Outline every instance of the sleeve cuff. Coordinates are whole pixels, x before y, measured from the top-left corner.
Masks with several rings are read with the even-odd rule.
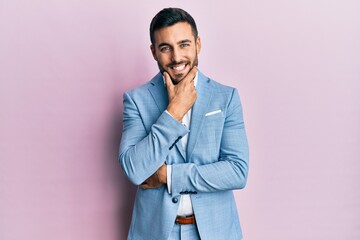
[[[176,120],[174,116],[170,114],[167,110],[164,111],[170,116]]]
[[[171,165],[167,165],[166,168],[167,166],[167,189],[169,194],[171,194],[171,177],[172,169]]]

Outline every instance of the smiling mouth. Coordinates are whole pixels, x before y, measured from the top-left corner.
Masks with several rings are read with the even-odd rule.
[[[181,71],[185,69],[186,65],[187,64],[182,64],[184,65],[174,66],[170,68],[174,70],[177,71]]]

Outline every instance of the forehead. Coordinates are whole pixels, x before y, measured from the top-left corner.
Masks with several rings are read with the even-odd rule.
[[[175,44],[180,41],[185,39],[192,40],[194,39],[194,37],[191,26],[189,23],[185,22],[179,22],[171,26],[165,27],[164,27],[154,32],[155,41],[155,45],[162,43]]]

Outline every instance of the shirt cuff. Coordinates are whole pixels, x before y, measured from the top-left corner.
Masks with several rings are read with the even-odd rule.
[[[167,110],[164,111],[170,116],[175,119],[175,117],[170,114]]]
[[[172,169],[171,165],[166,165],[167,169],[166,168],[167,172],[167,189],[169,194],[171,194],[171,175]]]

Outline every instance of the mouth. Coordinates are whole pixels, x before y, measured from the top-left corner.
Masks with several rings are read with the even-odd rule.
[[[181,72],[186,69],[187,64],[180,64],[182,65],[173,66],[169,67],[176,73],[177,72]]]

